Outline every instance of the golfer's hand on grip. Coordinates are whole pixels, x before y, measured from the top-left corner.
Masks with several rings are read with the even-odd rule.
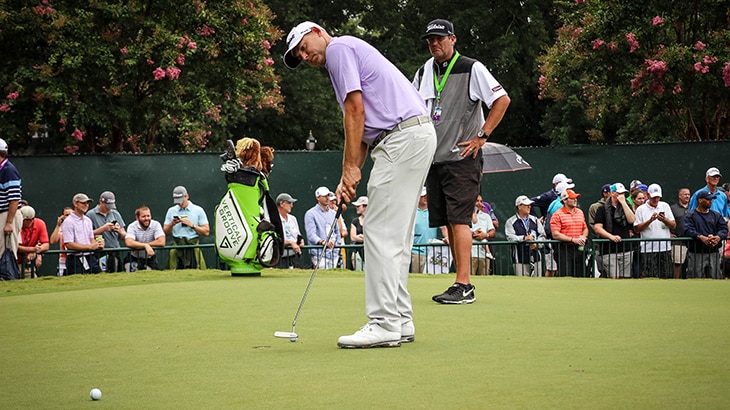
[[[359,167],[353,166],[343,166],[343,174],[339,185],[338,185],[336,194],[338,198],[338,202],[350,203],[356,196],[356,189],[361,179],[361,171]]]

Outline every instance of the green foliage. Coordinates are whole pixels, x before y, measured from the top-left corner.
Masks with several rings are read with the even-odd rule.
[[[207,2],[199,0],[176,2],[161,0],[151,2],[102,0],[76,1],[61,0],[25,1],[3,1],[0,11],[0,53],[4,59],[0,71],[0,123],[6,138],[20,146],[31,144],[33,133],[48,133],[42,152],[66,152],[199,150],[233,136],[229,130],[245,121],[250,111],[266,108],[281,111],[282,99],[269,48],[282,34],[271,25],[272,14],[261,0]]]
[[[727,139],[730,126],[730,32],[727,17],[727,2],[711,0],[683,3],[652,0],[640,3],[629,3],[617,1],[561,1],[563,26],[558,30],[557,39],[540,59],[540,96],[553,104],[542,123],[554,144],[585,142],[596,143],[652,141],[706,140]]]

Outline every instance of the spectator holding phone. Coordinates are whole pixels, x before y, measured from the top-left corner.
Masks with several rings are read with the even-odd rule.
[[[206,213],[203,208],[191,202],[185,186],[176,186],[173,191],[173,200],[175,205],[169,208],[166,215],[163,228],[164,232],[167,236],[172,236],[174,245],[198,245],[200,236],[209,236],[210,228]],[[169,269],[206,269],[206,264],[200,248],[190,248],[173,249],[170,253],[169,264]]]
[[[123,245],[126,235],[125,224],[121,215],[116,208],[115,194],[110,191],[105,191],[100,195],[99,204],[95,207],[88,211],[87,215],[92,221],[95,236],[101,235],[104,240],[104,248],[108,249],[119,248]],[[118,252],[102,252],[97,255],[102,271],[109,273],[122,271],[123,267]]]
[[[670,238],[672,230],[676,228],[676,222],[669,203],[661,201],[662,189],[658,184],[652,184],[648,186],[649,199],[643,204],[637,207],[634,224],[634,231],[640,233],[641,239],[655,239]],[[641,273],[643,277],[673,278],[674,274],[671,253],[671,243],[667,241],[641,241],[640,258]]]

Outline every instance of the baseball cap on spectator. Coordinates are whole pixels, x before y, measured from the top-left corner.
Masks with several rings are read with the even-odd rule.
[[[726,182],[728,183],[724,183],[720,188],[726,193],[730,193],[730,182]]]
[[[611,184],[604,184],[602,187],[601,191],[602,195],[603,193],[607,193],[611,192]]]
[[[93,200],[89,198],[86,194],[81,193],[77,193],[73,198],[73,202],[79,202],[86,203],[93,202]]]
[[[567,189],[561,193],[561,200],[564,200],[569,198],[573,199],[578,198],[582,195],[576,193],[571,189]]]
[[[312,28],[316,27],[320,30],[325,31],[322,27],[317,24],[310,21],[306,21],[299,24],[291,30],[287,36],[287,50],[284,56],[284,62],[287,67],[291,69],[296,69],[301,62],[301,59],[295,57],[293,51],[299,44],[304,36],[312,31]]]
[[[552,182],[554,184],[561,183],[559,182],[567,181],[572,182],[565,174],[559,173],[553,177]]]
[[[657,197],[662,197],[662,191],[661,187],[657,184],[652,184],[648,186],[648,190],[647,191],[649,195],[650,198]]]
[[[718,168],[714,167],[710,167],[706,172],[706,177],[713,176],[718,176],[722,177],[722,176]]]
[[[108,209],[116,209],[115,200],[115,196],[112,192],[108,191],[104,191],[100,196],[100,202],[105,204]]]
[[[424,196],[427,195],[427,189],[424,185],[421,190],[420,196]]]
[[[450,36],[455,34],[453,25],[450,21],[443,19],[436,19],[428,23],[425,34],[422,37],[422,39],[426,39],[429,35],[444,36]]]
[[[184,201],[186,195],[188,194],[186,188],[183,186],[178,186],[174,188],[173,193],[173,199],[174,203],[179,205],[180,204]]]
[[[637,188],[642,182],[640,180],[636,179],[634,180],[632,180],[629,187],[630,189]]]
[[[636,190],[637,188],[639,191],[648,192],[648,186],[645,184],[640,184],[636,186]]]
[[[277,205],[283,201],[284,202],[292,203],[292,204],[298,200],[296,199],[295,199],[290,195],[287,193],[282,193],[278,195],[276,199],[276,203]]]
[[[27,205],[21,208],[20,207],[20,212],[24,220],[29,220],[35,218],[36,213],[33,207]]]
[[[700,190],[697,195],[697,198],[700,199],[706,199],[711,200],[715,199],[716,195],[706,190]]]
[[[6,151],[8,150],[8,146],[7,142],[3,139],[0,139],[0,151]]]
[[[328,200],[330,200],[331,201],[336,200],[336,194],[333,192],[329,192],[328,196]]]
[[[325,196],[329,196],[330,190],[326,187],[322,186],[318,188],[317,188],[315,192],[315,196],[318,197]]]
[[[530,200],[527,196],[523,195],[519,196],[518,196],[515,201],[515,206],[524,205],[530,205],[535,201]]]
[[[368,204],[368,197],[366,196],[360,196],[356,201],[352,203],[355,206],[365,205],[366,207]]]
[[[627,191],[625,187],[622,183],[613,183],[615,184],[611,185],[611,192],[624,193],[628,192]]]
[[[562,194],[566,189],[574,188],[575,186],[572,182],[572,181],[568,179],[557,184],[556,188],[555,189],[558,194]]]

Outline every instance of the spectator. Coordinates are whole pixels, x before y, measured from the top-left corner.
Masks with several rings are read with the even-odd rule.
[[[629,187],[629,196],[627,197],[627,201],[632,209],[635,210],[637,206],[634,202],[635,194],[639,191],[641,186],[647,187],[640,180],[636,179],[630,182]]]
[[[73,198],[73,211],[63,222],[61,228],[63,235],[63,243],[68,250],[77,252],[67,254],[66,259],[66,269],[67,275],[80,274],[96,274],[101,272],[98,260],[93,253],[104,248],[104,241],[103,236],[99,235],[95,238],[93,231],[93,225],[91,219],[85,215],[92,200],[86,195],[82,193],[78,193]]]
[[[429,226],[429,214],[427,200],[427,190],[425,186],[421,190],[417,209],[414,227],[414,245],[411,250],[411,273],[420,273],[425,272],[428,248],[424,246],[414,246],[429,244],[438,237],[438,228],[433,228]]]
[[[128,272],[134,272],[138,270],[158,270],[159,268],[154,247],[164,247],[166,236],[161,224],[157,221],[152,219],[150,208],[143,205],[135,210],[136,221],[130,224],[125,239],[126,246],[134,250],[130,252],[125,269]]]
[[[496,231],[491,216],[487,213],[483,211],[484,204],[479,195],[475,204],[471,228],[473,241],[478,243],[472,245],[471,254],[471,268],[470,273],[473,275],[490,275],[490,262],[493,257],[487,244],[488,240],[495,237]]]
[[[330,228],[334,222],[336,211],[329,207],[329,195],[331,191],[326,187],[323,186],[316,189],[315,194],[317,204],[308,210],[305,214],[305,228],[308,244],[317,246],[317,248],[310,249],[310,253],[314,267],[324,268],[336,268],[339,258],[339,252],[335,249],[335,245],[340,242],[341,238],[340,231],[337,226],[328,242],[327,238]],[[322,251],[320,247],[326,245],[324,255],[319,255]]]
[[[433,56],[417,72],[413,82],[426,102],[434,121],[438,140],[437,150],[427,180],[430,226],[435,227],[446,226],[451,251],[455,261],[456,278],[454,284],[442,293],[431,298],[438,303],[454,304],[473,303],[476,298],[470,279],[470,260],[472,243],[471,218],[475,201],[479,192],[483,160],[480,149],[499,124],[510,103],[510,99],[506,92],[482,63],[469,57],[461,56],[455,48],[456,38],[453,24],[447,20],[437,19],[428,23],[424,37]],[[490,109],[485,120],[482,108],[483,103]]]
[[[522,195],[515,199],[516,214],[512,216],[506,221],[505,230],[505,234],[508,241],[519,242],[515,245],[512,245],[512,260],[514,271],[516,276],[542,276],[542,258],[539,248],[542,246],[532,242],[538,240],[545,240],[545,232],[542,223],[533,215],[531,215],[531,208],[534,202],[526,196]]]
[[[173,191],[173,199],[174,205],[167,210],[163,228],[164,233],[168,236],[172,236],[173,244],[177,246],[186,245],[198,245],[201,237],[210,235],[210,229],[207,216],[203,208],[191,202],[185,186],[176,186]],[[169,269],[206,269],[206,263],[200,247],[195,248],[171,249],[169,259]]]
[[[418,191],[423,184],[436,147],[436,136],[424,103],[399,70],[376,49],[362,40],[351,36],[331,37],[322,27],[306,21],[293,28],[288,37],[288,49],[283,62],[293,69],[303,60],[312,67],[324,67],[329,73],[343,116],[345,138],[343,154],[342,175],[336,191],[338,200],[348,203],[355,198],[369,146],[373,165],[367,185],[367,194],[373,203],[369,208],[365,233],[368,240],[365,244],[365,305],[368,321],[358,332],[338,338],[338,346],[345,348],[396,347],[415,338],[411,297],[407,289],[408,273],[408,249],[412,241],[414,207]]]
[[[637,187],[630,195],[627,201],[631,208],[635,213],[637,208],[645,203],[647,196],[646,192]]]
[[[553,239],[550,222],[552,215],[564,205],[560,196],[565,190],[574,188],[575,186],[570,179],[565,179],[556,185],[555,189],[559,196],[549,205],[547,213],[543,219],[543,223],[547,239]],[[547,277],[553,276],[558,270],[558,266],[553,249],[554,244],[548,244],[545,251],[545,273]]]
[[[63,207],[62,215],[57,218],[57,222],[51,235],[49,243],[52,245],[58,243],[59,243],[59,250],[67,250],[63,241],[63,233],[61,228],[64,220],[72,213],[74,208],[70,207]],[[66,269],[66,260],[67,254],[63,252],[59,254],[58,267],[57,276],[64,276]]]
[[[104,238],[105,248],[112,249],[119,248],[123,245],[126,234],[124,221],[121,215],[116,209],[115,193],[109,191],[105,191],[100,195],[99,204],[95,207],[87,212],[86,216],[91,219],[94,230],[94,235],[100,235]],[[118,272],[123,270],[120,257],[117,252],[106,252],[97,255],[102,271],[109,273]]]
[[[337,222],[338,229],[340,236],[338,241],[335,246],[339,247],[345,244],[345,238],[349,237],[349,232],[346,224],[342,215],[340,215]],[[329,207],[337,213],[337,198],[335,192],[330,192],[328,197],[329,203]],[[345,265],[343,264],[344,258],[344,248],[339,248],[337,252],[338,256],[336,267],[341,268]]]
[[[488,202],[483,200],[482,194],[477,194],[477,201],[481,204],[477,204],[477,207],[479,207],[479,210],[489,216],[495,229],[499,227],[499,223],[498,218],[495,213],[493,208]]]
[[[585,265],[584,250],[584,246],[587,240],[588,230],[583,211],[578,208],[577,200],[581,195],[576,193],[571,189],[566,189],[561,194],[561,198],[563,205],[550,219],[552,235],[555,240],[561,241],[556,250],[559,275],[576,277],[583,276],[583,270]]]
[[[688,205],[690,197],[690,192],[688,188],[680,188],[678,191],[678,201],[670,207],[676,223],[674,229],[670,229],[671,238],[680,238],[685,236],[684,230],[683,221],[688,211]],[[682,266],[685,262],[687,254],[687,245],[686,241],[672,241],[672,255],[674,271],[674,278],[679,279],[681,275]]]
[[[558,183],[566,181],[571,184],[572,180],[562,173],[557,173],[552,180],[553,188],[537,196],[530,198],[532,202],[531,211],[532,215],[538,216],[536,211],[540,209],[540,215],[544,219],[547,215],[549,206],[557,199],[559,199],[559,193],[557,190]]]
[[[666,202],[661,201],[662,189],[658,184],[650,184],[648,188],[649,200],[637,208],[634,224],[634,231],[640,234],[642,239],[657,239],[670,238],[670,229],[676,228],[676,222],[670,207]],[[671,259],[671,246],[669,241],[642,241],[640,249],[641,261],[641,270],[644,277],[672,278],[673,274]]]
[[[297,218],[291,214],[294,204],[297,200],[287,193],[280,193],[276,199],[277,207],[283,229],[284,237],[284,250],[279,263],[279,268],[301,268],[301,257],[302,253],[301,246],[304,246],[304,241],[298,223]]]
[[[604,184],[601,189],[601,199],[594,203],[590,205],[589,209],[588,218],[588,223],[590,238],[596,237],[593,225],[595,224],[595,216],[599,209],[603,208],[605,203],[611,196],[611,184]]]
[[[699,190],[696,194],[698,204],[696,208],[689,211],[684,220],[685,235],[691,238],[688,248],[687,267],[687,278],[707,278],[720,279],[720,248],[723,240],[728,234],[728,225],[719,212],[711,209],[716,194],[713,194],[707,190]]]
[[[604,270],[608,272],[610,278],[627,278],[631,277],[632,248],[631,244],[623,244],[622,240],[630,237],[631,229],[635,220],[635,216],[628,204],[625,196],[626,190],[623,184],[617,182],[611,186],[611,197],[596,214],[594,228],[598,238],[609,239],[609,243],[602,243],[600,247],[600,253]]]
[[[356,208],[357,217],[352,220],[350,227],[350,239],[352,244],[364,245],[364,237],[363,230],[368,203],[368,196],[360,196],[357,200],[352,203]],[[364,249],[360,248],[350,254],[350,269],[364,270]],[[359,263],[356,259],[355,255],[359,256]]]
[[[18,250],[19,236],[22,226],[23,219],[21,215],[18,211],[22,191],[21,180],[19,173],[15,166],[8,160],[8,145],[5,140],[0,139],[0,223],[3,227],[4,234],[0,236],[0,254],[6,249],[10,249],[17,258]]]
[[[19,209],[23,219],[22,228],[20,236],[20,242],[18,248],[18,262],[20,267],[20,271],[24,273],[25,278],[37,277],[37,272],[40,268],[42,264],[42,253],[46,252],[49,248],[49,238],[45,222],[36,216],[35,209],[27,204]]]
[[[722,217],[727,221],[730,217],[730,208],[728,204],[728,198],[725,193],[718,189],[719,181],[722,176],[718,168],[712,167],[707,170],[705,179],[707,184],[706,186],[696,191],[692,196],[689,202],[688,209],[693,210],[698,207],[698,194],[702,191],[715,195],[711,205],[711,209],[721,214]]]

